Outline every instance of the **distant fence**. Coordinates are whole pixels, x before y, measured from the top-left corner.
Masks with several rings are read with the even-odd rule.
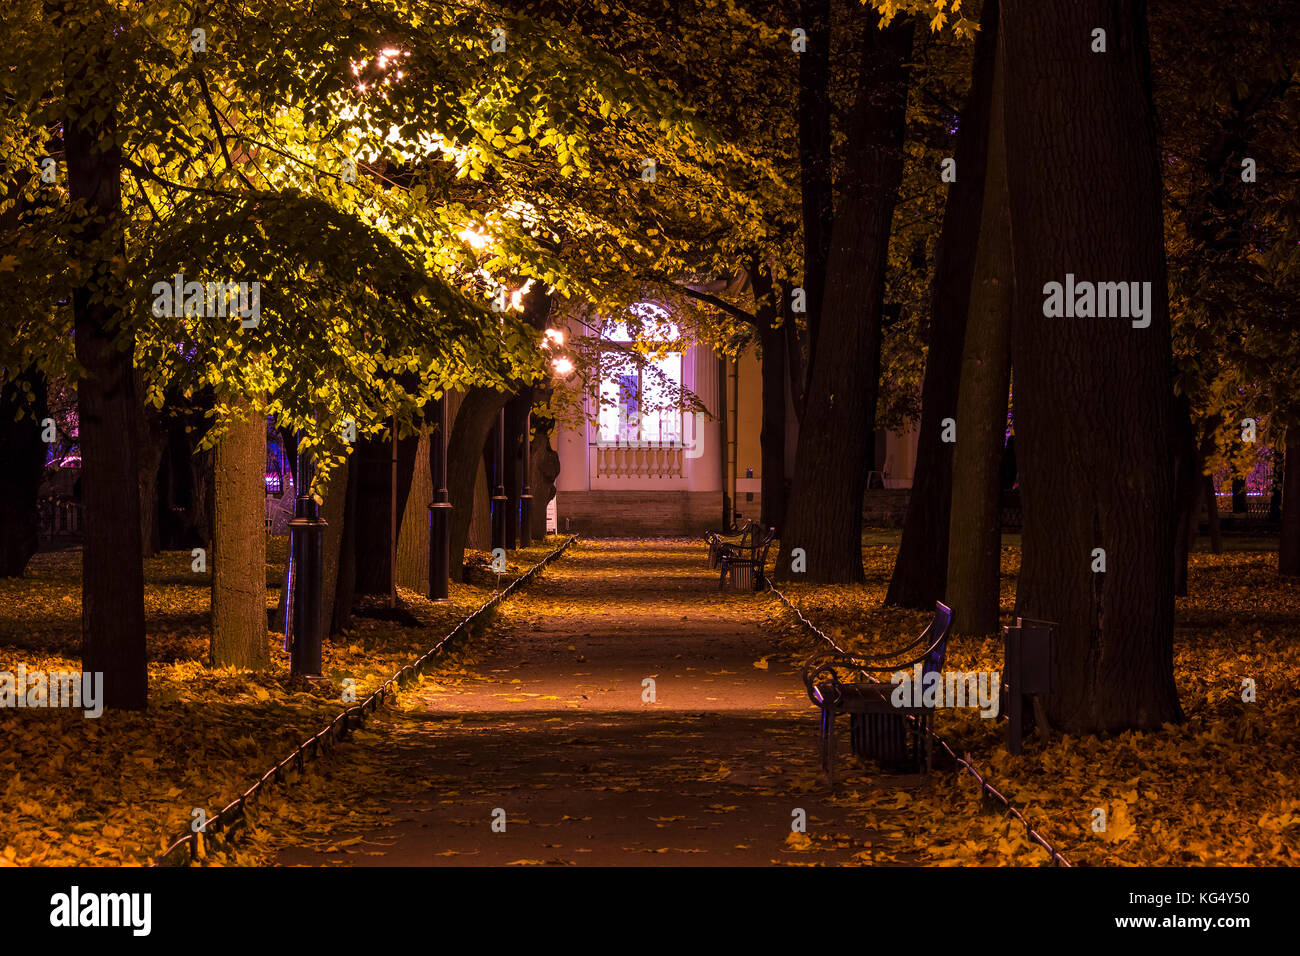
[[[436,644],[415,660],[397,671],[363,701],[340,712],[331,723],[304,741],[213,817],[208,818],[200,830],[189,833],[179,838],[154,861],[155,866],[181,864],[185,859],[198,860],[204,855],[206,839],[227,837],[237,827],[246,822],[246,811],[265,789],[284,782],[287,771],[305,772],[307,759],[316,760],[325,753],[331,752],[338,741],[346,739],[354,728],[363,726],[366,712],[374,713],[396,686],[405,683],[418,673],[454,638],[467,633],[501,602],[527,583],[578,539],[579,535],[573,534],[558,547],[463,619]]]
[[[46,539],[60,536],[76,536],[82,534],[82,506],[80,502],[72,499],[47,497],[38,501],[38,536]]]

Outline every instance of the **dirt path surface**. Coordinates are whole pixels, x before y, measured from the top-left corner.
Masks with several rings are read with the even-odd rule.
[[[874,784],[861,770],[850,769],[833,796],[820,775],[816,753],[816,713],[804,694],[797,668],[760,626],[770,598],[718,592],[717,576],[704,567],[704,547],[696,541],[580,541],[521,596],[505,605],[489,633],[477,639],[474,664],[463,673],[442,675],[409,693],[405,710],[384,716],[369,743],[356,801],[378,803],[389,824],[278,852],[281,864],[477,865],[534,864],[639,865],[735,865],[880,863],[894,860],[880,832],[905,821],[892,819],[881,829],[854,813],[855,789]],[[791,831],[799,810],[807,817],[807,834]],[[887,778],[874,786],[908,787],[907,778]]]

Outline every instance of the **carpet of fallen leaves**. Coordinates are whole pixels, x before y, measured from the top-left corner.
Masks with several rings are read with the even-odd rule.
[[[941,711],[935,727],[958,753],[965,753],[1070,861],[1087,865],[1293,864],[1300,861],[1300,662],[1294,588],[1278,578],[1272,553],[1193,554],[1190,594],[1177,605],[1176,676],[1187,721],[1159,732],[1029,741],[1022,757],[1005,753],[1003,723],[983,720],[974,711]],[[327,644],[325,670],[335,689],[298,693],[289,687],[286,655],[275,649],[272,670],[257,675],[206,668],[208,577],[190,572],[188,552],[152,558],[147,565],[151,706],[144,714],[106,714],[96,721],[61,711],[0,710],[0,865],[143,864],[188,828],[194,807],[213,813],[342,708],[337,685],[351,676],[361,696],[429,645],[491,593],[491,575],[472,575],[473,584],[453,586],[451,602],[437,606],[406,590],[402,599],[420,622],[418,629],[362,616],[341,639]],[[205,862],[214,865],[266,863],[286,840],[338,854],[380,855],[362,838],[390,812],[378,801],[352,799],[359,790],[399,799],[429,789],[414,773],[394,773],[394,759],[369,760],[368,749],[380,744],[415,771],[429,729],[398,718],[362,731],[287,787],[274,789],[249,812],[254,824],[235,845],[216,844]],[[841,748],[840,789],[829,799],[876,841],[854,859],[865,864],[895,861],[936,865],[1044,865],[1048,854],[1027,839],[1018,821],[982,809],[972,777],[944,768],[920,786],[905,786]],[[0,669],[78,670],[80,557],[75,551],[38,555],[25,579],[0,581]],[[785,592],[841,643],[865,650],[892,648],[924,626],[929,614],[881,608],[896,548],[874,544],[864,550],[868,583],[859,588],[792,586]],[[719,598],[729,609],[764,626],[774,638],[773,652],[753,663],[758,672],[774,660],[802,661],[817,645],[774,597]],[[476,641],[470,640],[398,698],[399,713],[478,679]],[[778,791],[811,792],[825,787],[811,766],[814,742],[808,739],[806,757],[773,753]],[[959,639],[951,645],[947,666],[956,670],[999,669],[1000,641]],[[510,606],[511,616],[546,617],[546,577]],[[819,834],[790,834],[788,852],[814,863],[823,842],[853,834]],[[1019,550],[1004,548],[1003,616],[1011,617]],[[511,576],[540,558],[555,541],[512,556]],[[274,602],[282,540],[268,563],[269,604]],[[1257,702],[1242,703],[1241,682],[1255,679]],[[1092,832],[1095,808],[1108,813],[1105,833]]]
[[[452,584],[450,601],[437,604],[402,588],[401,599],[420,624],[409,628],[375,617],[354,617],[353,627],[325,644],[323,671],[332,683],[307,691],[290,686],[287,655],[272,633],[272,668],[259,674],[206,666],[211,575],[192,572],[190,552],[168,552],[145,562],[150,704],[144,713],[107,713],[89,720],[80,711],[0,709],[0,865],[146,865],[189,828],[196,807],[211,816],[348,705],[342,701],[342,680],[352,678],[358,700],[431,645],[490,596],[497,582],[493,574],[466,574],[473,584]],[[80,551],[38,553],[23,578],[0,580],[0,670],[80,671]],[[254,817],[267,821],[294,811],[305,802],[326,809],[321,795],[332,773],[349,772],[349,754],[365,746],[370,734],[362,729],[335,756],[259,801]],[[272,538],[267,564],[268,610],[276,605],[287,541]],[[560,539],[555,538],[512,554],[503,583],[541,559]],[[474,659],[463,647],[447,648],[437,674],[467,673]],[[249,862],[257,858],[255,845],[212,853],[211,863]],[[332,808],[320,818],[354,822],[348,810]],[[487,556],[468,552],[467,560],[486,567]]]
[[[1300,632],[1296,585],[1277,576],[1276,554],[1256,551],[1192,554],[1188,597],[1176,601],[1175,673],[1186,722],[1149,733],[1128,732],[1109,738],[1054,735],[1046,745],[1031,736],[1022,755],[1010,756],[1005,747],[1005,722],[982,719],[974,710],[941,710],[934,727],[958,755],[969,755],[978,768],[1070,862],[1085,865],[1292,865],[1300,863]],[[981,811],[977,782],[967,773],[934,773],[929,786],[909,794],[880,788],[863,792],[863,808],[881,810],[906,805],[912,820],[901,835],[925,864],[1046,864],[1047,852],[1026,839],[1021,824],[1000,812]],[[930,614],[881,607],[897,552],[893,546],[864,547],[867,584],[859,588],[795,585],[782,590],[842,646],[863,651],[890,649],[925,626]],[[953,640],[944,668],[961,671],[1001,669],[1001,638]],[[1002,622],[1012,621],[1020,550],[1003,548]],[[805,633],[786,611],[782,627],[792,640]],[[1256,702],[1242,702],[1244,678],[1256,682]],[[1097,834],[1092,827],[1096,807],[1106,810],[1106,830]]]

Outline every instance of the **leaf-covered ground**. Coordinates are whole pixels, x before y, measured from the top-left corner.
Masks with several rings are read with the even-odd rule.
[[[498,613],[487,632],[466,642],[332,755],[258,805],[243,839],[210,852],[208,864],[285,863],[554,864],[1046,864],[1047,853],[1025,839],[1020,823],[981,809],[972,778],[947,769],[927,778],[891,776],[852,757],[841,737],[839,785],[832,794],[817,768],[815,713],[798,680],[798,667],[818,645],[771,595],[719,594],[698,541],[582,542]],[[1157,733],[1028,742],[1024,756],[1006,755],[1002,725],[969,711],[940,711],[935,729],[984,771],[1072,861],[1089,865],[1292,864],[1300,857],[1300,661],[1293,587],[1278,579],[1272,553],[1241,551],[1192,558],[1191,598],[1178,600],[1177,677],[1187,723]],[[152,705],[149,712],[91,719],[60,712],[0,710],[0,860],[20,864],[145,863],[188,826],[194,806],[214,812],[344,705],[334,696],[289,692],[283,652],[271,672],[255,677],[205,668],[208,580],[190,573],[187,553],[151,560],[148,570]],[[28,579],[0,582],[0,668],[76,669],[79,617],[76,553],[39,555]],[[361,618],[344,640],[327,646],[326,672],[336,681],[352,676],[363,693],[421,651],[488,595],[489,587],[465,585],[443,606],[402,593],[420,628]],[[896,548],[883,536],[864,547],[869,582],[862,588],[789,587],[785,592],[843,644],[887,649],[919,631],[929,615],[881,608]],[[991,640],[955,640],[946,665],[955,670],[999,669],[1001,644]],[[1004,549],[1003,613],[1011,615],[1019,550]],[[545,551],[512,555],[512,572],[529,566]],[[1257,702],[1240,701],[1245,676],[1256,680]],[[1096,807],[1108,813],[1105,834],[1091,830]],[[791,831],[794,810],[807,813],[807,833]],[[506,832],[490,828],[497,808],[505,810]],[[645,678],[656,681],[656,701],[643,699]]]
[[[1004,747],[1005,726],[968,710],[940,710],[934,726],[958,754],[966,754],[1070,861],[1090,865],[1293,865],[1300,862],[1300,612],[1295,584],[1277,576],[1275,552],[1231,551],[1192,554],[1188,597],[1176,601],[1175,673],[1186,722],[1155,733],[1128,733],[1112,738],[1055,736],[1046,746],[1031,737],[1022,756],[1010,756]],[[1000,816],[980,812],[975,781],[966,774],[939,774],[910,806],[918,824],[907,836],[925,861],[948,864],[1046,861],[1046,853],[1009,831]],[[892,570],[895,547],[878,543],[863,548],[868,580],[864,588],[792,586],[784,592],[841,644],[860,649],[896,647],[899,635],[919,632],[928,614],[880,608]],[[956,640],[950,646],[945,668],[961,671],[1002,669],[1001,639]],[[1019,548],[1003,548],[1003,622],[1012,620]],[[1256,681],[1255,703],[1241,700],[1243,678]],[[1095,809],[1106,810],[1106,832],[1093,832]],[[888,806],[888,793],[868,793],[866,805]]]
[[[480,585],[452,585],[450,602],[438,605],[404,589],[400,596],[422,625],[404,628],[383,620],[357,617],[347,633],[325,645],[323,671],[334,683],[311,693],[289,688],[287,654],[273,642],[271,671],[257,675],[206,667],[210,575],[192,572],[189,552],[171,552],[146,561],[146,610],[148,633],[150,705],[146,713],[106,713],[95,720],[65,709],[0,709],[0,865],[146,864],[189,827],[195,807],[213,814],[342,710],[342,679],[355,679],[358,700],[428,647],[490,595],[494,581],[482,574]],[[80,552],[70,550],[36,555],[25,578],[0,580],[0,670],[80,671]],[[268,608],[276,604],[286,541],[273,538],[268,563]],[[505,580],[538,561],[559,539],[513,554]],[[262,804],[260,813],[274,815],[290,802],[296,788],[280,789]],[[442,664],[450,674],[469,667],[463,649],[456,650]],[[367,734],[362,731],[333,758],[342,762]]]

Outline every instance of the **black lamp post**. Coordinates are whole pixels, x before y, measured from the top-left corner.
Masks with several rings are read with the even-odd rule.
[[[433,487],[433,501],[429,506],[429,598],[433,600],[447,600],[449,593],[450,552],[450,540],[452,509],[446,484],[447,462],[447,414],[446,393],[437,400],[436,421],[436,432],[430,444],[430,463]]]
[[[491,547],[493,551],[506,548],[506,533],[508,500],[504,486],[505,442],[505,410],[503,405],[497,416],[497,420],[492,438],[494,445],[494,477],[495,485],[490,507],[491,521]]]
[[[322,626],[323,530],[326,524],[319,516],[318,506],[310,493],[310,484],[314,470],[309,454],[303,452],[300,431],[296,475],[296,495],[294,517],[289,523],[290,533],[289,612],[286,616],[286,646],[291,656],[291,676],[320,677],[322,668]]]
[[[521,439],[522,449],[522,489],[519,500],[519,523],[518,540],[520,548],[527,548],[532,544],[531,527],[533,498],[530,485],[531,445],[531,401],[524,411]]]

